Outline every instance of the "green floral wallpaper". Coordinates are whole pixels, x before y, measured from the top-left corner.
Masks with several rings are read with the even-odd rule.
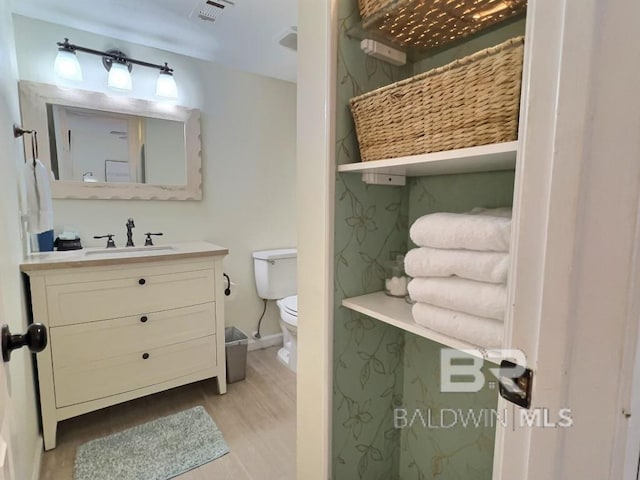
[[[344,298],[382,290],[384,277],[383,263],[397,253],[406,251],[408,232],[408,189],[365,185],[358,174],[338,174],[336,178],[335,270],[333,468],[333,479],[398,479],[400,455],[400,433],[393,428],[393,407],[402,403],[404,332],[339,306]],[[358,41],[347,39],[346,30],[360,19],[356,0],[345,0],[340,3],[337,106],[337,163],[350,163],[359,160],[357,141],[348,102],[352,97],[409,76],[409,70],[396,68],[361,54]]]
[[[394,408],[404,408],[408,410],[449,408],[474,409],[495,408],[497,393],[489,388],[478,394],[441,394],[439,387],[439,345],[342,307],[342,299],[383,289],[384,262],[408,250],[408,225],[419,216],[434,211],[463,211],[476,206],[497,206],[510,204],[513,191],[513,171],[408,179],[407,187],[367,186],[357,174],[336,174],[335,259],[334,371],[333,386],[333,480],[456,479],[490,480],[495,428],[477,428],[431,429],[416,425],[402,429],[394,428]],[[347,30],[359,20],[357,0],[339,0],[336,157],[338,164],[360,161],[354,127],[348,104],[349,98],[416,74],[414,66],[397,68],[364,55],[359,48],[359,41],[348,37]]]
[[[401,429],[401,455],[398,478],[405,479],[487,480],[491,480],[495,432],[495,424],[490,412],[497,408],[497,388],[495,383],[487,383],[484,389],[478,393],[440,393],[440,356],[441,346],[429,340],[407,333],[405,342],[404,401],[402,408],[407,410],[407,425]],[[488,380],[491,376],[485,366],[484,373]]]
[[[415,177],[408,179],[409,199],[408,219],[410,224],[423,215],[436,212],[461,212],[468,211],[475,207],[480,206],[489,208],[512,205],[515,175],[514,171],[492,172],[436,176],[426,177]]]

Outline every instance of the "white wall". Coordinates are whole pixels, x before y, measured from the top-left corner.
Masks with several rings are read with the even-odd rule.
[[[0,96],[0,190],[1,194],[0,209],[0,323],[8,323],[13,333],[23,333],[27,327],[19,265],[23,258],[23,249],[20,237],[20,223],[18,209],[17,172],[20,165],[24,162],[19,143],[12,135],[12,123],[19,123],[20,118],[18,104],[17,78],[12,21],[5,2],[0,2]],[[21,480],[28,480],[32,478],[34,467],[34,457],[41,447],[39,443],[36,398],[32,368],[31,356],[24,348],[12,354],[11,362],[6,364],[9,392],[11,397],[9,419],[12,432],[11,447],[13,454],[15,478]]]
[[[250,334],[254,329],[262,307],[255,290],[251,250],[296,246],[295,176],[296,88],[295,84],[237,71],[215,64],[15,15],[14,20],[19,73],[20,79],[54,84],[53,63],[57,52],[55,42],[67,37],[74,43],[101,50],[117,47],[131,57],[157,63],[167,62],[174,69],[179,91],[179,104],[202,109],[203,171],[203,202],[60,200],[54,202],[56,229],[71,225],[81,232],[84,245],[103,245],[90,238],[95,234],[115,233],[117,242],[123,244],[126,219],[133,216],[136,221],[136,242],[143,243],[142,231],[161,231],[165,233],[164,242],[205,240],[228,247],[231,252],[225,263],[226,270],[238,285],[238,296],[227,303],[227,324],[238,326]],[[106,73],[97,56],[78,54],[85,76],[80,88],[110,93],[106,88]],[[133,75],[134,89],[131,96],[155,101],[156,70],[134,66]],[[279,332],[277,308],[271,303],[263,324],[263,334]]]

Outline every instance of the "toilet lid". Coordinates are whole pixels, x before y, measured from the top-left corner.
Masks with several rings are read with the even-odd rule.
[[[291,315],[297,316],[298,311],[297,302],[298,298],[297,295],[286,297],[281,300],[281,304],[284,310]]]

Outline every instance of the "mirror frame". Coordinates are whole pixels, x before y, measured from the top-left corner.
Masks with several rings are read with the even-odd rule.
[[[132,115],[184,122],[185,128],[186,172],[187,185],[153,185],[134,183],[79,182],[75,181],[56,180],[51,182],[52,197],[58,199],[122,199],[165,200],[202,200],[202,170],[200,116],[200,110],[167,103],[149,101],[123,96],[110,96],[104,93],[75,89],[65,89],[52,85],[26,81],[19,81],[20,101],[23,128],[38,131],[39,160],[50,170],[51,164],[49,132],[46,108],[47,103]],[[31,147],[26,135],[24,145],[26,158],[31,158]]]

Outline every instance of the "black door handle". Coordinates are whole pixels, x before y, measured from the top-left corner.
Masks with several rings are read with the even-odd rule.
[[[1,342],[2,356],[5,363],[9,361],[13,350],[27,346],[32,353],[38,353],[42,351],[46,348],[48,341],[48,337],[46,328],[43,324],[33,323],[27,328],[27,332],[23,335],[12,335],[8,325],[2,325],[1,332]]]

